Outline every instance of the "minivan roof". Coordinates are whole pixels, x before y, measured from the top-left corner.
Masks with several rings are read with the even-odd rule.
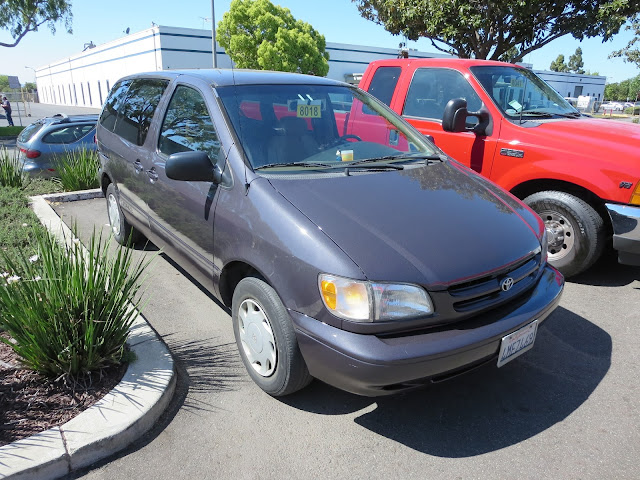
[[[180,70],[148,72],[131,75],[123,78],[125,79],[144,78],[160,78],[173,79],[179,76],[183,75],[201,79],[215,86],[249,85],[270,84],[301,84],[308,85],[312,84],[323,85],[348,85],[338,81],[316,76],[284,72],[252,70],[242,69],[187,69]]]

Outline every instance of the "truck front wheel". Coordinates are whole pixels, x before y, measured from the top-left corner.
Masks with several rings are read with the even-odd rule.
[[[604,222],[601,216],[585,201],[573,195],[558,191],[541,191],[524,198],[524,202],[536,212],[543,219],[547,231],[548,245],[548,257],[549,263],[559,270],[567,277],[575,275],[584,271],[592,265],[601,255],[605,241]]]

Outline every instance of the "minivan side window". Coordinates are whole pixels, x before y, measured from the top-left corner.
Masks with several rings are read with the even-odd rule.
[[[161,129],[158,147],[160,152],[169,155],[180,152],[191,151],[205,151],[213,162],[217,162],[220,145],[217,133],[208,111],[204,98],[197,90],[185,86],[179,85],[176,89],[169,104]]]
[[[414,74],[407,94],[403,111],[403,115],[409,116],[442,120],[444,109],[449,100],[456,98],[466,99],[468,111],[473,112],[481,108],[482,103],[479,97],[461,73],[455,70],[442,68],[419,68]],[[477,123],[476,117],[470,117],[469,121]]]
[[[401,72],[401,67],[380,67],[375,72],[368,89],[368,92],[377,98],[389,107]]]
[[[121,109],[129,87],[131,83],[131,80],[123,80],[115,84],[107,99],[99,120],[101,126],[114,133],[116,121]]]
[[[121,109],[115,128],[115,133],[131,143],[140,146],[144,144],[153,116],[161,98],[168,85],[168,80],[162,79],[137,79],[132,81]]]

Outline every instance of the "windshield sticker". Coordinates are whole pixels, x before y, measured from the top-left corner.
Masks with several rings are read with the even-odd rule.
[[[522,111],[522,106],[517,100],[513,100],[509,102],[509,105],[517,112],[519,112],[521,109]]]
[[[321,118],[321,114],[322,106],[321,101],[312,101],[306,103],[298,102],[297,109],[297,117],[302,118]]]

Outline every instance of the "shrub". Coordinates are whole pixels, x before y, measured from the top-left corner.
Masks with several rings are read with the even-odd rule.
[[[57,175],[65,191],[73,191],[90,189],[99,187],[98,172],[100,165],[98,155],[96,151],[87,149],[76,149],[68,152],[64,155],[55,159],[54,163]]]
[[[0,186],[22,188],[27,182],[26,174],[23,171],[23,162],[19,157],[17,153],[9,154],[4,147],[0,151]]]
[[[129,329],[136,315],[132,306],[139,307],[143,272],[150,261],[132,262],[132,249],[120,248],[113,254],[109,254],[109,241],[105,241],[93,231],[87,252],[77,240],[68,241],[66,245],[59,243],[48,232],[38,230],[35,239],[38,253],[22,251],[17,265],[5,258],[10,269],[0,274],[0,325],[16,342],[12,343],[0,336],[0,339],[11,346],[20,357],[24,365],[52,378],[75,382],[91,372],[122,362]]]

